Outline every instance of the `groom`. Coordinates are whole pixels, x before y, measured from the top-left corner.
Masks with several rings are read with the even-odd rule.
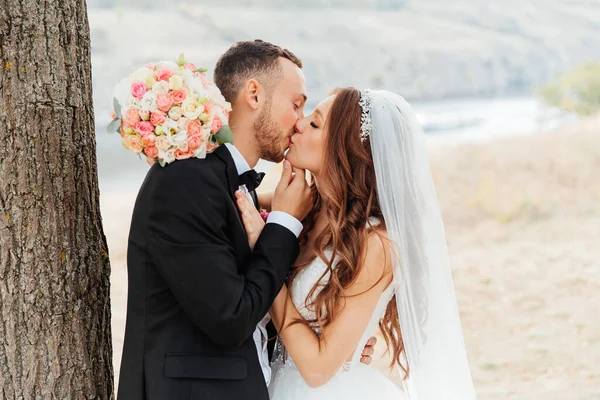
[[[127,318],[118,394],[119,400],[164,399],[237,399],[268,400],[267,384],[270,378],[269,359],[264,341],[267,337],[265,317],[299,252],[297,239],[310,206],[309,190],[302,170],[292,177],[292,169],[287,162],[273,198],[272,212],[252,252],[235,203],[234,193],[243,185],[252,193],[260,180],[251,168],[261,158],[275,162],[282,161],[298,119],[302,117],[307,95],[301,61],[289,51],[262,41],[236,43],[221,57],[215,68],[215,82],[234,109],[228,121],[233,130],[235,146],[228,144],[220,147],[204,159],[179,160],[165,167],[154,165],[150,170],[139,192],[133,213],[128,246],[128,295]]]

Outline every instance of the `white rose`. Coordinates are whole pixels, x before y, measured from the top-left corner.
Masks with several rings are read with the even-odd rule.
[[[231,111],[231,104],[228,102],[226,100],[220,91],[216,86],[212,85],[206,89],[206,90],[211,101],[215,103],[224,109],[228,110],[226,111]]]
[[[173,75],[169,80],[168,84],[168,88],[174,90],[179,90],[183,85],[184,80],[181,76],[177,75]]]
[[[127,99],[124,104],[124,110],[126,110],[130,108],[135,107],[139,109],[141,108],[141,101],[137,99],[132,97],[128,99]]]
[[[185,85],[189,87],[189,83],[195,78],[192,71],[191,71],[187,69],[179,69],[176,71],[176,75],[183,77]]]
[[[152,90],[156,95],[161,94],[167,94],[169,90],[169,83],[165,81],[159,81],[152,86]]]
[[[206,123],[203,125],[202,126],[201,133],[203,140],[207,140],[211,133],[212,124]]]
[[[186,126],[188,121],[189,121],[187,118],[182,116],[177,122],[177,125],[180,130],[186,130]]]
[[[194,156],[198,158],[202,158],[202,159],[206,157],[207,142],[205,141],[203,141],[200,147],[194,151]]]
[[[158,154],[158,158],[159,158],[163,159],[165,163],[170,163],[174,161],[175,161],[175,148],[171,148],[165,151],[159,151]]]
[[[182,117],[183,113],[182,109],[178,106],[174,106],[169,110],[168,115],[170,118],[176,121],[180,119]]]
[[[138,69],[131,74],[131,81],[141,81],[145,82],[148,78],[152,78],[152,71],[147,68],[143,67]]]
[[[189,119],[197,119],[204,110],[204,106],[197,101],[193,96],[188,96],[183,102],[182,107],[184,116]]]
[[[153,91],[149,91],[144,94],[144,95],[141,101],[140,108],[151,112],[158,110],[158,108],[156,104],[156,95]]]
[[[130,78],[125,78],[116,85],[113,90],[113,96],[117,101],[122,108],[128,108],[124,106],[128,100],[134,98],[131,94],[131,82]]]
[[[204,87],[201,80],[199,78],[195,77],[190,81],[187,84],[191,92],[196,95],[199,99],[207,98],[208,97],[208,93]]]
[[[184,142],[187,146],[188,137],[186,131],[182,131],[172,136],[170,136],[169,140],[173,146],[178,148],[184,144]]]

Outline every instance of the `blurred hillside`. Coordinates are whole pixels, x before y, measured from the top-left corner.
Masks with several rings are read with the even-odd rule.
[[[312,0],[300,2],[289,0],[220,0],[179,2],[166,11],[163,4],[153,0],[89,0],[95,76],[111,86],[124,74],[144,62],[160,58],[176,58],[181,50],[190,58],[211,70],[219,55],[236,41],[260,38],[288,47],[303,59],[310,92],[313,98],[323,97],[332,87],[344,85],[389,89],[401,93],[411,100],[428,100],[455,97],[480,97],[528,94],[534,86],[543,83],[585,61],[600,59],[600,1],[551,2],[538,0],[524,2],[514,0],[481,2],[473,0],[446,2],[439,0],[404,1],[386,0]]]
[[[403,8],[410,1],[406,0],[304,0],[301,2],[289,0],[204,0],[180,1],[179,4],[187,5],[190,4],[198,4],[216,6],[252,7],[271,8],[332,8],[362,8],[378,10],[395,10]],[[164,7],[164,3],[154,0],[89,0],[87,6],[109,8],[121,6],[126,7],[153,9]]]

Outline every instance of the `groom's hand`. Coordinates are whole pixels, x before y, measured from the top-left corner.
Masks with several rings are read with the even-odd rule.
[[[375,337],[371,337],[367,342],[365,346],[361,355],[361,363],[368,365],[370,364],[372,360],[372,356],[374,353],[374,348],[377,342],[377,340]]]
[[[294,176],[292,173],[292,168],[288,160],[284,161],[282,176],[273,195],[272,206],[272,211],[281,211],[291,215],[300,221],[304,219],[312,207],[310,199],[310,189],[306,179],[306,175],[305,170],[293,168]]]

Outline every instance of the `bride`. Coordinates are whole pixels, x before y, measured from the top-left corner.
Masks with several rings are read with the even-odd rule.
[[[452,283],[442,222],[425,149],[423,133],[410,106],[401,96],[385,91],[359,91],[352,87],[337,90],[317,106],[314,113],[299,121],[286,158],[297,173],[311,172],[313,209],[304,221],[304,230],[300,238],[301,251],[288,279],[269,312],[279,332],[277,357],[273,364],[273,377],[269,389],[271,400],[371,399],[466,400],[475,399]],[[378,325],[394,364],[402,370],[402,390],[373,368],[360,363],[361,351],[369,337],[373,336]],[[264,223],[253,205],[242,195],[237,199],[252,247]]]

